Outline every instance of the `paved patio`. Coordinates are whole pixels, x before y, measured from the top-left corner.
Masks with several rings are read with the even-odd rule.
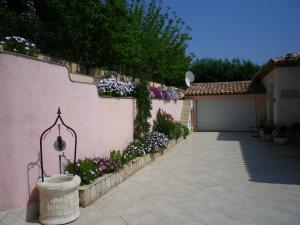
[[[174,150],[163,156],[128,179],[89,207],[81,209],[81,218],[70,224],[91,225],[132,225],[136,224],[141,225],[203,225],[295,225],[300,224],[300,147],[296,145],[277,146],[270,143],[262,142],[252,133],[222,133],[212,132],[210,133],[194,133],[188,139],[176,146]]]

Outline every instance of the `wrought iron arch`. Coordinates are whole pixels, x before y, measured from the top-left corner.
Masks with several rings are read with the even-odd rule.
[[[60,107],[58,108],[57,117],[54,123],[50,127],[43,131],[43,132],[40,137],[40,152],[41,170],[42,182],[44,182],[44,169],[43,164],[44,166],[43,159],[43,142],[49,133],[51,133],[51,129],[57,125],[63,125],[63,126],[67,128],[67,132],[68,130],[74,138],[75,140],[74,148],[74,152],[73,171],[73,175],[75,175],[76,166],[75,161],[76,163],[77,145],[77,135],[74,129],[65,124],[61,116],[61,112]],[[62,123],[60,124],[59,124],[59,120]]]

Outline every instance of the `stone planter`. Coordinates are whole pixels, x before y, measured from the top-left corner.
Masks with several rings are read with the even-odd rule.
[[[154,152],[150,155],[152,159],[152,161],[153,161],[160,157],[163,153],[163,150],[158,150]]]
[[[74,175],[76,176],[70,175],[62,174],[44,178],[44,182],[38,181],[37,185],[40,195],[40,214],[39,221],[43,224],[55,225],[56,224],[65,224],[71,222],[75,220],[80,216],[79,207],[79,201],[78,188],[81,182],[80,176]]]
[[[98,178],[89,185],[84,185],[79,187],[79,192],[80,206],[85,207],[89,205],[96,200],[102,196],[114,187],[145,166],[149,164],[153,161],[158,158],[165,153],[171,150],[175,145],[183,140],[183,138],[176,140],[178,141],[171,140],[167,148],[162,150],[159,150],[151,154],[148,154],[141,157],[137,157],[125,165],[117,172],[110,174],[108,174]]]
[[[109,174],[98,178],[91,183],[92,184],[84,185],[79,187],[79,194],[80,206],[85,207],[90,204],[103,195],[108,192],[111,187],[112,182],[111,181],[111,176],[114,174]],[[115,184],[116,182],[116,176],[115,178]]]
[[[288,140],[288,138],[278,137],[273,137],[273,143],[276,144],[282,145],[286,143]]]

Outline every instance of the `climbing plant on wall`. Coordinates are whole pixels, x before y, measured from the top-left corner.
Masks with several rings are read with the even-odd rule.
[[[151,118],[151,111],[150,111],[152,108],[151,104],[150,93],[148,85],[148,83],[146,80],[142,80],[137,84],[136,89],[136,94],[137,110],[137,114],[134,123],[134,137],[138,139],[142,138],[145,134],[149,132],[150,128],[150,123],[149,125],[148,119]]]

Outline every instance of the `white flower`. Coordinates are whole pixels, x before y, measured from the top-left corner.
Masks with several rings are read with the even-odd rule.
[[[16,52],[18,50],[16,48],[12,48],[14,49],[12,50]]]
[[[118,96],[130,96],[132,93],[134,89],[134,86],[131,82],[127,83],[120,81],[115,78],[107,78],[109,79],[105,79],[98,81],[96,85],[97,85],[98,91],[100,95],[103,94],[112,94]]]
[[[25,47],[26,50],[29,50],[29,47]]]

